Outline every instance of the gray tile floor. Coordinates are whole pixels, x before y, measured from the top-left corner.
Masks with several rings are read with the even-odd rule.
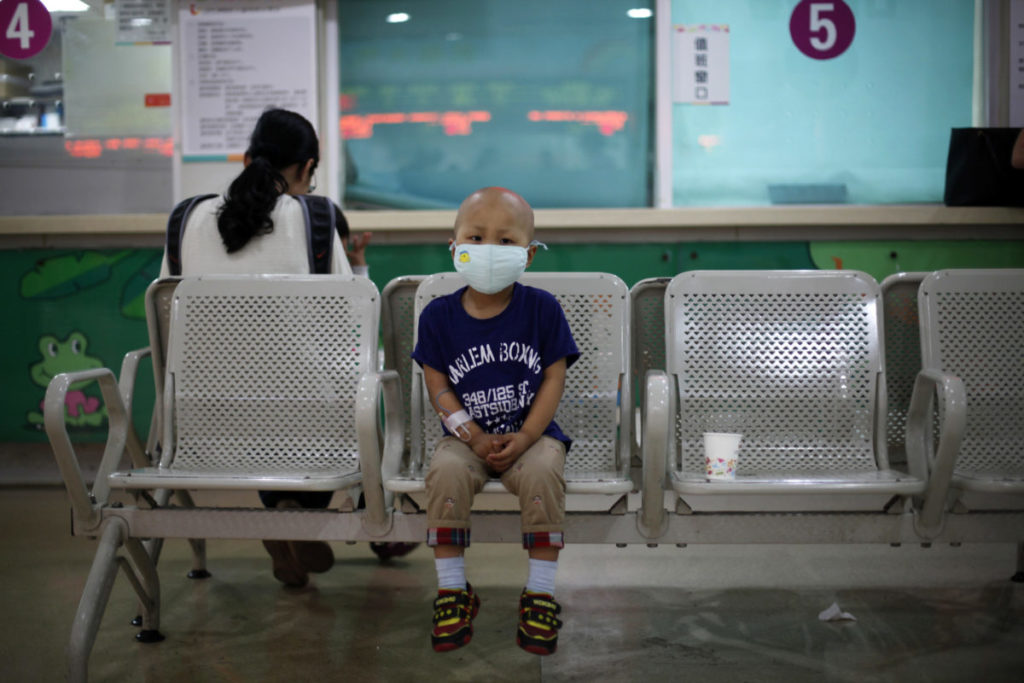
[[[1016,549],[1006,544],[962,547],[814,546],[568,547],[563,554],[557,583],[566,621],[557,655],[543,659],[521,652],[514,644],[516,602],[527,568],[523,551],[512,545],[475,544],[467,555],[469,577],[484,600],[472,644],[445,656],[431,652],[427,633],[435,581],[431,554],[422,546],[406,557],[381,566],[365,545],[334,544],[338,565],[303,590],[282,589],[270,575],[268,560],[258,542],[218,541],[209,543],[209,565],[214,577],[201,582],[184,578],[190,562],[185,542],[167,542],[161,564],[164,643],[139,645],[128,622],[136,612],[134,597],[124,578],[119,576],[90,661],[91,681],[563,681],[1024,681],[1024,584],[1010,584]],[[0,678],[4,681],[59,681],[64,677],[64,647],[96,543],[70,535],[64,491],[54,487],[9,487],[0,489],[0,599],[5,617],[0,632]],[[835,601],[857,621],[821,623],[817,614]]]

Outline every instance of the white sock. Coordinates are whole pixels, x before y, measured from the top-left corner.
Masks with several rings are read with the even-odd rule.
[[[542,593],[546,593],[554,596],[555,577],[557,569],[557,561],[549,561],[534,559],[529,559],[529,572],[527,580],[526,589],[531,592]]]
[[[460,555],[452,558],[435,558],[435,565],[438,576],[438,585],[440,589],[464,590],[467,584],[466,579],[464,557]]]

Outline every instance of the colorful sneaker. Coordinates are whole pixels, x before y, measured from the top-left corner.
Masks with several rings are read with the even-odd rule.
[[[555,617],[562,609],[550,594],[529,592],[525,588],[520,598],[520,615],[516,641],[520,648],[535,655],[548,655],[554,653],[557,647],[558,630],[562,625],[562,621]]]
[[[432,647],[437,652],[447,652],[466,645],[471,641],[473,633],[472,622],[480,609],[480,599],[472,590],[471,585],[467,583],[466,590],[438,590],[438,596],[434,602],[433,626],[431,636]]]

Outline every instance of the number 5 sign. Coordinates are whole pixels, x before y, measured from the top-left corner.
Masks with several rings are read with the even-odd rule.
[[[52,21],[49,13],[39,0],[1,0],[0,5],[0,54],[15,59],[26,59],[39,53],[48,43],[52,30]]]
[[[809,57],[822,60],[834,58],[845,52],[853,42],[856,26],[852,9],[842,0],[817,1],[813,0],[801,0],[792,13],[789,26],[792,39],[796,47],[804,54]]]

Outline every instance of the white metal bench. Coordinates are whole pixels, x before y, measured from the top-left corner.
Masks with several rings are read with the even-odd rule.
[[[1019,427],[1024,379],[1011,373],[965,377],[974,394],[999,396],[963,441],[990,439],[981,463],[956,462],[966,416],[963,383],[945,367],[953,360],[930,341],[912,402],[907,439],[909,473],[890,468],[886,460],[886,390],[879,288],[870,277],[854,272],[754,272],[683,273],[667,284],[654,280],[650,291],[665,289],[662,320],[647,326],[653,311],[633,319],[630,302],[653,297],[632,297],[618,277],[599,273],[526,273],[521,282],[551,290],[562,306],[583,356],[571,369],[556,420],[575,441],[565,468],[568,493],[614,495],[611,507],[566,513],[566,537],[572,543],[825,543],[1023,541],[1020,509],[983,509],[985,499],[1022,500],[1020,436],[992,460],[994,426]],[[85,680],[86,664],[118,567],[125,569],[142,603],[142,637],[155,637],[159,624],[159,581],[154,560],[140,539],[203,538],[314,540],[422,541],[426,517],[413,504],[441,428],[425,397],[420,368],[406,361],[414,328],[396,307],[408,305],[409,281],[388,315],[385,371],[377,372],[378,293],[370,281],[343,276],[250,277],[184,279],[173,294],[163,387],[160,460],[154,463],[131,427],[126,372],[120,387],[109,369],[57,375],[46,392],[46,427],[72,502],[74,534],[101,537],[72,632],[69,660],[70,680]],[[926,302],[971,294],[959,312],[986,311],[986,326],[974,318],[960,335],[972,352],[998,332],[1004,336],[986,373],[1022,359],[1020,289],[983,295],[981,288],[938,274],[922,285],[922,329],[940,330],[953,319],[941,307],[925,315]],[[363,491],[366,510],[276,510],[165,505],[169,491],[209,488]],[[63,421],[63,397],[72,382],[97,379],[109,412],[110,435],[96,483],[87,490]],[[700,436],[708,427],[707,414],[744,433],[738,480],[709,482],[702,476]],[[652,354],[644,387],[640,510],[625,496],[637,488],[630,470],[632,411],[630,368],[639,345],[658,351],[650,330],[661,331],[665,369]],[[474,511],[474,540],[519,542],[518,514]],[[432,275],[417,288],[414,317],[431,299],[461,287],[460,275]],[[404,363],[410,372],[408,459],[403,451],[404,412],[399,371]],[[109,493],[119,486],[139,493],[139,505],[114,504]],[[311,460],[298,464],[284,460],[293,450],[310,452]],[[987,301],[993,296],[1010,308],[993,308]],[[126,453],[133,470],[117,470]],[[932,417],[933,396],[938,397],[938,418]],[[494,480],[484,491],[505,491]],[[631,334],[631,323],[651,328]]]
[[[893,513],[894,520],[882,520],[869,534],[894,543],[905,536],[897,518],[912,497],[938,499],[944,492],[928,490],[928,469],[922,458],[909,460],[909,473],[890,468],[886,455],[886,404],[879,287],[869,275],[850,271],[702,271],[679,274],[667,287],[665,303],[666,371],[649,373],[643,430],[644,502],[641,526],[653,535],[667,527],[660,493],[666,477],[680,513],[711,512]],[[705,474],[702,435],[712,430],[743,433],[736,479],[711,481]],[[807,532],[808,515],[788,527],[771,518],[762,538],[815,542]],[[819,542],[843,541],[843,521],[822,515]],[[934,525],[941,511],[933,504],[927,524]],[[955,453],[944,453],[945,463],[955,458]]]
[[[528,273],[519,282],[550,291],[561,304],[581,355],[579,360],[568,370],[565,389],[555,420],[573,441],[565,466],[566,489],[569,494],[627,494],[635,487],[630,477],[631,401],[629,386],[629,290],[618,277],[601,273]],[[430,407],[420,367],[414,363],[412,369],[410,420],[411,430],[411,461],[405,466],[396,461],[385,460],[384,487],[395,493],[413,494],[425,491],[425,476],[434,446],[442,433],[437,415]],[[430,301],[464,286],[464,279],[456,273],[443,273],[428,277],[417,289],[415,308],[416,318]],[[497,493],[506,491],[498,479],[485,483],[484,493]],[[474,527],[474,538],[488,539]]]
[[[947,516],[950,525],[971,520],[975,521],[964,541],[980,538],[1018,542],[1017,581],[1024,581],[1024,269],[992,269],[988,270],[948,270],[932,273],[921,282],[919,294],[922,370],[915,385],[908,418],[907,455],[923,458],[932,469],[932,476],[953,481]],[[954,422],[960,431],[949,429],[934,444],[931,399],[949,377],[958,377],[966,387],[966,415],[950,412],[949,403],[940,400],[938,414],[942,424]],[[941,459],[942,450],[959,446],[955,465]]]
[[[132,427],[112,372],[104,369],[58,375],[49,384],[45,406],[46,429],[72,501],[74,534],[102,536],[73,628],[69,656],[69,678],[84,681],[88,656],[118,567],[125,569],[142,603],[142,639],[159,637],[159,582],[155,564],[140,538],[224,538],[301,539],[377,537],[390,530],[389,498],[380,485],[380,463],[384,450],[400,455],[403,419],[397,373],[376,371],[380,298],[371,281],[351,276],[213,276],[182,280],[174,291],[163,398],[163,448],[158,465],[151,463]],[[367,509],[355,513],[161,506],[159,491],[190,489],[329,491],[361,487]],[[63,397],[73,381],[97,379],[110,414],[108,442],[92,491],[86,488],[64,422]],[[112,487],[139,491],[152,508],[119,505],[109,498]],[[126,452],[133,469],[116,470]],[[123,545],[131,562],[117,554]]]

